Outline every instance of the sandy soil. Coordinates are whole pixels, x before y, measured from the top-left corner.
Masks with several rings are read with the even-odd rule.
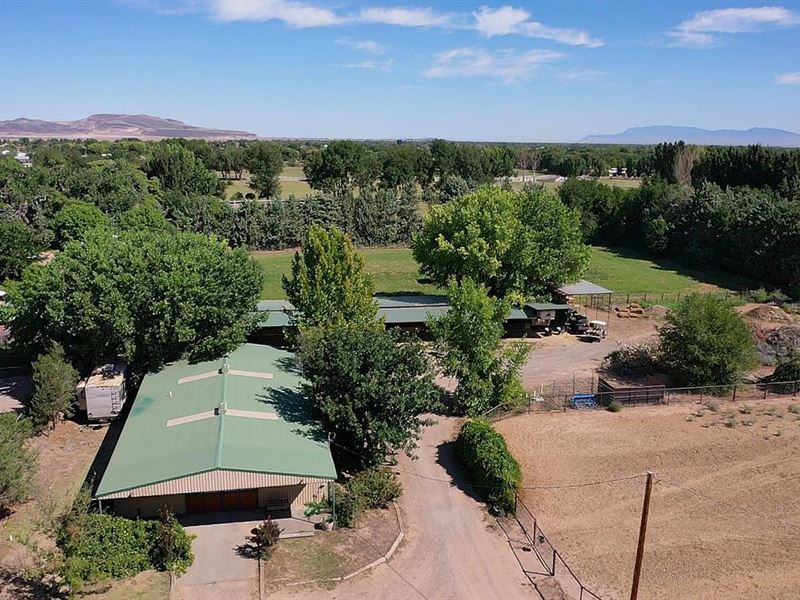
[[[339,584],[331,589],[303,587],[270,593],[270,600],[289,598],[375,600],[420,599],[425,598],[441,600],[481,599],[526,600],[536,597],[536,593],[522,572],[504,535],[479,501],[459,485],[463,476],[457,465],[450,442],[455,436],[458,420],[437,417],[438,423],[426,429],[415,461],[403,457],[400,462],[400,477],[404,490],[399,502],[405,522],[406,536],[389,564],[380,565],[368,573]]]
[[[523,415],[497,423],[522,466],[525,486],[557,485],[612,479],[653,470],[658,480],[654,488],[640,594],[641,599],[797,598],[800,575],[800,512],[796,506],[800,493],[800,418],[790,400],[722,405],[716,413],[691,404],[624,409],[620,414],[597,411]],[[644,486],[644,477],[621,482],[558,490],[526,490],[522,496],[550,539],[585,584],[605,598],[626,598],[629,592]]]

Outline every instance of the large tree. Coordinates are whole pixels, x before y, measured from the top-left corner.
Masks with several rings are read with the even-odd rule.
[[[377,305],[373,298],[374,286],[371,278],[364,270],[363,258],[358,254],[348,236],[334,226],[327,230],[313,224],[307,231],[300,251],[293,256],[291,277],[283,276],[283,287],[289,300],[294,306],[293,321],[302,327],[321,325],[336,325],[346,323],[354,325],[372,326],[376,321]]]
[[[477,415],[498,404],[513,404],[522,398],[523,392],[519,379],[519,371],[527,357],[530,347],[524,342],[503,347],[504,324],[510,309],[509,301],[490,297],[485,287],[467,277],[459,283],[452,281],[449,287],[450,310],[442,316],[429,319],[428,325],[435,340],[442,368],[445,374],[457,379],[458,385],[454,395],[454,409],[461,414]]]
[[[741,316],[737,313],[729,302],[717,297],[698,294],[693,294],[686,297],[677,308],[667,315],[667,323],[660,331],[662,360],[678,385],[692,386],[725,385],[736,383],[755,363],[755,348],[752,334]]]
[[[0,413],[0,513],[11,504],[24,501],[29,497],[33,490],[33,480],[37,467],[37,455],[26,447],[26,442],[32,432],[30,422],[26,419],[20,419],[16,413],[12,412]]]
[[[36,430],[41,431],[49,426],[52,430],[60,418],[72,416],[78,373],[66,358],[63,347],[56,342],[47,353],[39,356],[33,364],[33,392],[26,402],[26,409]]]
[[[425,219],[423,230],[413,238],[413,252],[422,272],[443,287],[452,278],[459,280],[470,277],[487,287],[491,295],[501,297],[512,293],[527,297],[547,295],[549,284],[558,284],[577,279],[588,267],[589,249],[581,241],[580,215],[567,208],[556,196],[540,187],[529,186],[517,194],[494,187],[483,187],[473,193],[455,199],[444,205],[433,207]]]
[[[312,188],[340,194],[351,191],[355,188],[367,188],[377,176],[379,171],[379,166],[377,158],[364,144],[347,140],[332,142],[321,150],[316,151],[309,155],[304,166],[304,173]]]
[[[68,242],[82,239],[90,231],[96,228],[105,228],[110,227],[110,220],[107,215],[94,205],[83,202],[69,202],[55,215],[52,225],[55,237],[55,244],[62,249]]]
[[[246,155],[247,167],[251,175],[251,185],[258,193],[260,197],[272,197],[280,194],[281,187],[279,177],[283,168],[283,160],[280,147],[274,144],[257,142],[247,148]]]
[[[221,195],[224,186],[220,178],[213,172],[207,169],[203,163],[199,161],[191,150],[174,141],[155,143],[150,147],[150,153],[143,168],[149,177],[156,177],[160,182],[162,188],[167,191],[174,191],[189,195]]]
[[[424,346],[415,338],[396,332],[340,324],[309,329],[301,335],[300,358],[303,375],[309,382],[309,396],[323,426],[333,436],[332,450],[337,458],[337,464],[362,468],[374,467],[382,463],[388,454],[397,451],[410,451],[415,448],[425,421],[421,415],[434,407],[437,395],[431,367]]]
[[[0,283],[6,279],[18,279],[24,269],[35,260],[40,246],[38,238],[33,230],[17,218],[0,218]]]
[[[197,234],[181,233],[171,235],[160,232],[134,230],[116,234],[96,229],[80,244],[70,244],[47,266],[34,265],[26,271],[21,282],[10,289],[10,324],[16,345],[33,355],[50,347],[53,342],[60,343],[82,371],[119,357],[141,371],[158,367],[185,354],[197,359],[217,356],[243,342],[252,322],[252,315],[263,284],[263,274],[259,266],[243,250],[231,250],[226,243]]]

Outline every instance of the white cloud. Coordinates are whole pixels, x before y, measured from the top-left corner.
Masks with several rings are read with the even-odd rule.
[[[376,41],[370,40],[356,40],[348,38],[338,38],[335,43],[346,46],[372,54],[380,55],[386,53],[386,47]]]
[[[776,79],[776,83],[783,85],[800,85],[800,70],[795,72],[789,72],[779,75]]]
[[[524,52],[513,50],[502,50],[492,51],[482,48],[459,48],[437,54],[434,58],[433,64],[422,74],[430,78],[461,77],[487,77],[499,79],[507,83],[531,78],[542,65],[563,57],[560,53],[548,50],[535,49]]]
[[[524,9],[505,6],[494,8],[484,6],[472,14],[475,20],[474,28],[484,36],[489,37],[514,34],[550,40],[569,45],[578,46],[598,47],[603,45],[603,41],[592,37],[587,32],[575,29],[550,27],[538,22],[530,20],[530,13]]]
[[[555,74],[556,79],[563,83],[582,83],[594,81],[607,75],[607,72],[600,70],[585,69],[581,70],[560,71]]]
[[[666,33],[672,39],[673,45],[697,48],[706,48],[715,45],[719,40],[721,34],[734,34],[759,32],[769,28],[791,27],[800,25],[800,14],[779,6],[765,6],[761,7],[730,8],[710,10],[698,12],[694,16],[678,25],[675,29]]]
[[[393,61],[390,59],[384,61],[368,60],[351,63],[343,65],[345,68],[367,70],[378,70],[387,71],[391,70]]]
[[[330,9],[303,2],[297,2],[289,0],[214,0],[212,7],[212,14],[218,19],[226,22],[243,20],[260,21],[279,20],[291,26],[301,28],[337,25],[343,22],[342,18]]]
[[[378,7],[366,7],[361,9],[357,20],[364,23],[375,23],[409,27],[446,27],[453,24],[455,15],[448,13],[443,13],[430,8]]]

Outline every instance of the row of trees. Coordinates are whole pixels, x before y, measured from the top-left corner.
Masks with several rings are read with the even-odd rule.
[[[669,257],[695,268],[720,268],[748,277],[766,287],[780,287],[789,294],[800,295],[800,197],[786,197],[768,188],[731,187],[724,189],[713,183],[702,183],[696,188],[655,180],[633,190],[620,190],[595,181],[569,180],[561,186],[559,193],[564,203],[580,211],[584,239],[593,244],[627,247],[659,257]]]

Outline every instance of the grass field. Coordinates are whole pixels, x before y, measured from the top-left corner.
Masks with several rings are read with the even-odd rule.
[[[584,278],[619,293],[671,293],[722,288],[733,288],[745,286],[746,282],[738,280],[734,277],[688,270],[668,261],[654,261],[625,251],[593,247],[591,264]],[[441,293],[435,286],[419,281],[420,276],[410,248],[369,248],[360,250],[364,257],[367,271],[373,275],[378,293]],[[281,276],[289,273],[293,250],[269,252],[254,252],[253,256],[262,266],[266,275],[266,281],[262,294],[264,299],[281,299],[285,297],[281,285]]]
[[[280,182],[281,186],[281,197],[286,198],[292,195],[297,196],[304,196],[312,193],[312,190],[306,181],[298,181],[282,179]],[[253,191],[249,184],[249,173],[245,172],[241,180],[233,180],[229,182],[225,189],[225,194],[226,198],[230,198],[239,192],[243,195]],[[281,174],[281,178],[300,178],[304,177],[302,167],[292,166],[285,166]]]
[[[632,188],[637,188],[641,186],[641,180],[637,179],[598,178],[597,180],[602,183],[613,187],[617,187],[629,189]],[[548,189],[558,189],[561,184],[553,181],[541,181],[537,183]],[[520,190],[527,183],[532,183],[531,181],[525,182],[516,182],[516,181],[511,184],[513,190]],[[529,171],[523,172],[527,177],[533,174]],[[522,170],[517,169],[519,175],[523,175]]]

